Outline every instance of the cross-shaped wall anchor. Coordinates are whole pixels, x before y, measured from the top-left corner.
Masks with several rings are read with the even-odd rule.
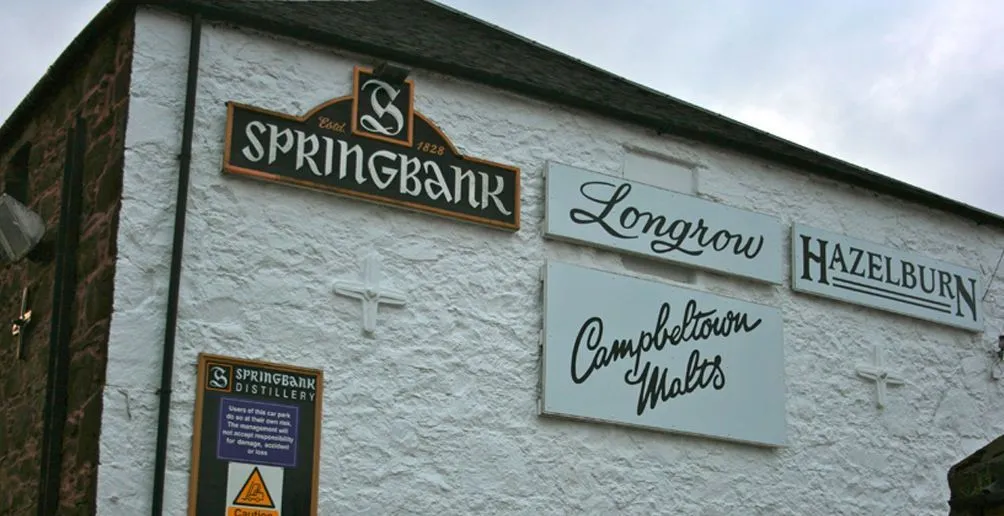
[[[857,369],[857,374],[862,377],[876,382],[876,403],[879,408],[884,408],[886,400],[886,392],[887,386],[893,386],[905,384],[905,379],[888,370],[884,363],[883,351],[880,345],[876,344],[874,350],[874,364],[868,365],[860,365]]]
[[[380,289],[380,261],[376,254],[372,253],[366,256],[363,266],[362,283],[350,280],[336,281],[335,286],[335,293],[341,295],[361,300],[362,304],[363,326],[364,331],[370,334],[375,331],[378,306],[382,304],[394,306],[403,306],[406,302],[404,294],[398,291],[386,288]]]
[[[11,322],[11,332],[16,348],[16,358],[20,360],[25,359],[25,348],[27,326],[31,323],[32,311],[27,308],[28,302],[28,289],[26,286],[22,291],[22,296],[20,309],[18,317]]]

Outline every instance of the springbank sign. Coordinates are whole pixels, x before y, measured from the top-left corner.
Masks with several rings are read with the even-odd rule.
[[[317,515],[323,391],[323,370],[201,353],[199,357],[192,453],[192,467],[189,480],[189,516],[215,515],[250,516]]]
[[[518,168],[462,155],[433,123],[414,109],[414,84],[410,79],[394,85],[377,77],[369,69],[355,67],[353,95],[332,99],[298,117],[228,101],[223,172],[328,192],[509,230],[518,230],[520,223],[520,172]]]
[[[928,258],[919,254],[901,251],[874,243],[795,223],[792,230],[792,286],[793,290],[869,307],[973,331],[981,331],[983,327],[980,299],[981,281],[977,271]]]

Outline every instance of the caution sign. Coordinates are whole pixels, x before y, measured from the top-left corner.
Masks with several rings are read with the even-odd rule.
[[[230,463],[228,473],[227,497],[229,501],[227,508],[227,516],[281,516],[282,512],[281,499],[273,498],[272,491],[281,492],[283,484],[283,468],[240,463]]]
[[[322,388],[323,373],[318,370],[202,354],[199,359],[199,386],[196,399],[196,421],[193,438],[193,464],[190,488],[189,516],[249,516],[316,515]]]
[[[235,505],[269,508],[275,508],[275,505],[258,468],[255,467],[232,503]]]

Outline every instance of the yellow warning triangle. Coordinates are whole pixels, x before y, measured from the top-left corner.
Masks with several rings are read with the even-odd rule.
[[[258,468],[255,467],[236,497],[233,502],[234,505],[240,505],[265,508],[274,508],[275,505]]]

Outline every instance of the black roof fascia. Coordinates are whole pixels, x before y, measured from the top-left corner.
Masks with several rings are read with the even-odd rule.
[[[77,58],[117,20],[118,16],[140,4],[161,7],[185,14],[200,13],[205,19],[228,23],[268,33],[383,59],[448,75],[647,128],[657,133],[708,144],[795,168],[806,173],[933,208],[982,224],[1004,229],[1004,216],[980,209],[813,150],[699,107],[642,86],[451,8],[429,0],[417,0],[442,11],[443,19],[458,18],[491,30],[510,48],[514,45],[526,46],[526,55],[549,60],[557,66],[573,66],[576,73],[587,74],[617,90],[617,95],[598,98],[586,85],[578,91],[566,81],[561,89],[523,77],[516,78],[469,61],[431,57],[414,46],[391,41],[369,41],[341,34],[336,25],[320,30],[313,14],[300,21],[288,15],[297,5],[317,10],[319,3],[336,14],[347,9],[366,9],[368,4],[376,14],[387,10],[381,1],[343,2],[267,2],[188,0],[112,0],[73,41],[0,128],[0,148],[6,146],[16,130],[53,91],[59,87],[63,78],[73,71]],[[632,104],[656,106],[685,117],[653,117],[647,109],[629,109]],[[276,9],[285,9],[287,16],[272,16]],[[414,4],[416,0],[394,0]]]

